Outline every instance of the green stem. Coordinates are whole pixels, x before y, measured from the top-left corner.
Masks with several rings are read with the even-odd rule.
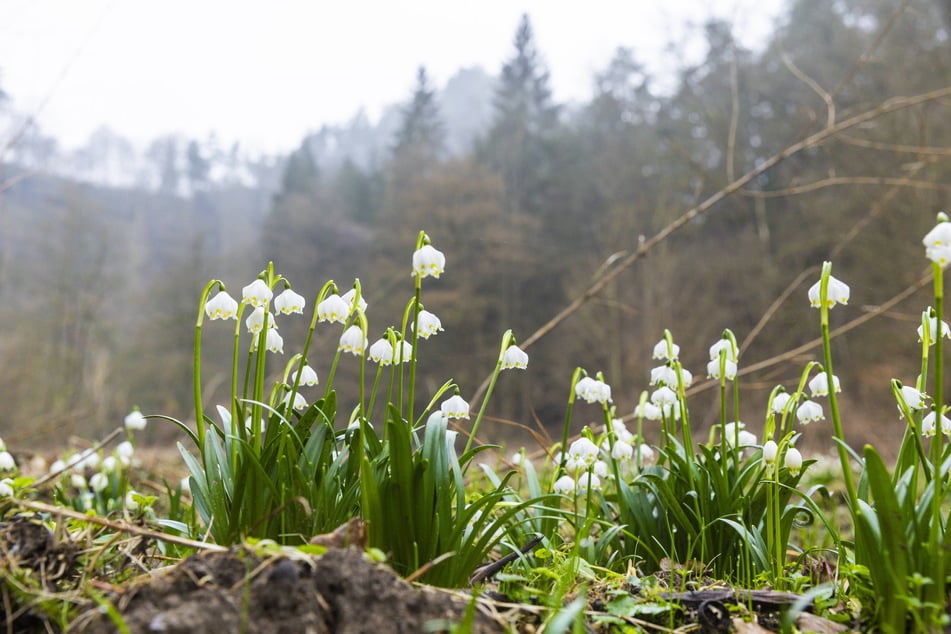
[[[942,522],[942,504],[944,500],[944,473],[942,472],[944,431],[942,418],[944,409],[943,398],[943,327],[942,323],[943,311],[943,269],[935,262],[933,266],[934,292],[934,300],[936,332],[932,334],[935,342],[934,381],[935,433],[931,441],[931,460],[933,467],[935,492],[932,497],[932,513],[930,529],[930,539],[932,550],[931,567],[933,583],[929,588],[928,594],[932,603],[943,607],[945,602],[946,572],[944,568],[944,532]]]
[[[479,412],[474,423],[465,448],[463,455],[467,454],[476,436],[477,432],[482,420],[490,398],[493,392],[498,377],[501,371],[502,360],[505,352],[512,341],[512,330],[507,330],[503,336],[500,350],[494,370],[488,387],[481,403]],[[562,448],[563,454],[565,450]]]
[[[559,474],[565,473],[565,469],[569,437],[574,403],[576,398],[575,387],[579,380],[581,379],[584,372],[581,367],[576,367],[573,373],[569,391],[569,396],[563,428],[563,432],[560,451],[561,451],[561,459],[557,470],[553,475],[554,480],[561,476]]]
[[[205,314],[205,306],[212,290],[216,287],[221,291],[225,290],[224,284],[219,280],[211,280],[204,288],[200,298],[195,329],[195,341],[193,355],[193,392],[195,404],[196,428],[196,433],[198,440],[198,450],[204,460],[204,445],[205,431],[203,411],[201,383],[201,339],[203,322]]]

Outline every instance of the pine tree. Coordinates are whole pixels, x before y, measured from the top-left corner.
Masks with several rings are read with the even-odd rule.
[[[411,102],[402,111],[403,119],[397,135],[393,158],[398,161],[411,161],[419,168],[426,170],[436,163],[443,154],[445,139],[445,127],[440,115],[435,92],[430,83],[425,67],[418,68],[416,85]]]

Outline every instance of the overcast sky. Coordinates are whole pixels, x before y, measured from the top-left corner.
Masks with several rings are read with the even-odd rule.
[[[772,27],[784,0],[506,0],[457,1],[453,0],[377,1],[313,0],[0,0],[0,86],[12,98],[6,106],[37,115],[42,129],[68,147],[80,145],[101,124],[141,144],[163,133],[178,132],[202,139],[213,131],[225,142],[237,141],[263,151],[285,151],[297,145],[305,134],[323,124],[345,122],[361,107],[375,120],[384,105],[407,99],[412,89],[417,66],[424,64],[439,87],[460,67],[479,65],[494,75],[513,52],[512,38],[521,13],[530,15],[539,48],[549,68],[555,96],[560,102],[590,98],[593,72],[603,69],[618,46],[627,46],[656,73],[676,66],[678,57],[702,54],[702,38],[672,52],[664,48],[713,15],[728,18],[742,42],[755,47]]]

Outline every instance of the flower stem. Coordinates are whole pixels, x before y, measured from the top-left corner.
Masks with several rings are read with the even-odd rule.
[[[195,339],[193,357],[193,386],[195,406],[196,426],[199,453],[204,458],[204,443],[205,433],[201,385],[201,341],[202,327],[205,313],[204,309],[211,291],[217,287],[221,292],[225,290],[224,283],[216,279],[208,282],[201,294],[195,328]]]
[[[489,400],[493,392],[498,377],[501,371],[502,360],[505,352],[512,341],[512,330],[507,330],[503,335],[500,351],[497,360],[489,385],[483,398],[481,403],[479,412],[474,423],[463,453],[464,456],[470,449],[482,420]],[[415,346],[414,348],[414,358],[415,356]]]

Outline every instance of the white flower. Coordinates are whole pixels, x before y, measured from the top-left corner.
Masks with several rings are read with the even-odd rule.
[[[577,488],[578,492],[583,492],[589,489],[593,490],[597,490],[601,488],[601,483],[598,475],[593,473],[585,472],[578,477]]]
[[[129,465],[134,454],[134,447],[130,441],[123,441],[116,446],[115,453],[120,462],[125,465]]]
[[[393,360],[393,348],[390,342],[386,337],[382,337],[371,345],[368,351],[368,359],[383,366],[388,366],[392,364]]]
[[[351,353],[356,356],[362,355],[368,344],[368,340],[364,336],[360,327],[356,325],[352,325],[342,333],[338,346],[338,350]]]
[[[299,372],[299,385],[312,386],[319,384],[318,374],[310,365],[304,365]]]
[[[632,445],[627,442],[616,440],[611,451],[611,457],[615,460],[621,461],[622,460],[630,460],[633,456],[634,450]]]
[[[66,464],[63,460],[59,459],[51,464],[49,468],[49,474],[57,474],[63,472],[68,468]]]
[[[592,466],[592,472],[599,477],[603,478],[608,476],[608,468],[607,463],[602,460],[597,460]]]
[[[336,294],[331,294],[318,304],[317,309],[318,321],[323,322],[336,323],[344,323],[349,315],[350,309],[346,301]]]
[[[146,428],[147,424],[147,420],[138,409],[135,409],[124,418],[124,425],[127,430],[142,430]]]
[[[785,392],[779,392],[773,397],[772,406],[772,412],[778,414],[782,414],[791,398],[791,395]]]
[[[94,469],[100,464],[100,455],[96,452],[91,450],[87,450],[75,456],[74,461],[75,466],[80,469]]]
[[[97,472],[90,477],[89,484],[93,491],[98,493],[103,491],[109,484],[108,476],[102,472]]]
[[[254,309],[246,320],[246,326],[249,332],[254,335],[259,334],[264,326],[265,318],[267,321],[267,325],[268,329],[277,328],[272,314],[261,307]]]
[[[653,403],[647,401],[643,403],[639,403],[634,412],[635,416],[641,417],[647,420],[660,420],[662,416],[661,408]]]
[[[274,299],[274,307],[276,311],[286,315],[293,313],[303,314],[303,309],[305,305],[306,301],[304,297],[294,291],[290,288],[286,288],[283,292]]]
[[[789,471],[791,475],[796,476],[800,473],[802,466],[803,459],[801,454],[794,446],[787,449],[784,460],[784,465]]]
[[[412,344],[404,340],[397,342],[401,349],[394,350],[393,357],[393,363],[397,363],[401,361],[403,363],[408,363],[412,358],[413,351]]]
[[[639,457],[642,464],[650,464],[654,462],[655,458],[655,453],[653,449],[650,445],[646,444],[639,444],[638,449]]]
[[[805,425],[811,422],[822,420],[825,418],[822,407],[814,401],[806,400],[796,409],[796,415],[801,424]]]
[[[729,422],[724,425],[723,430],[724,438],[729,446],[746,447],[752,446],[757,443],[757,439],[755,435],[744,430],[745,425],[741,422]]]
[[[678,344],[672,344],[669,348],[666,339],[662,339],[654,346],[652,358],[671,361],[678,359],[680,348]]]
[[[8,471],[16,469],[16,464],[12,454],[6,451],[0,451],[0,471]]]
[[[180,481],[180,490],[184,493],[190,493],[191,491],[190,480],[190,476],[184,476]]]
[[[356,295],[356,289],[354,288],[345,293],[341,298],[348,306],[351,310],[355,307],[353,305]],[[358,302],[358,307],[361,312],[366,312],[368,305],[361,293],[359,304]]]
[[[87,488],[87,483],[86,479],[82,474],[78,473],[73,473],[70,477],[70,483],[73,488],[81,490]]]
[[[438,279],[445,269],[445,255],[430,245],[425,245],[415,251],[412,258],[413,268],[413,274],[417,275],[421,278],[431,276]]]
[[[139,504],[134,496],[141,495],[131,489],[126,493],[124,500],[124,506],[127,510],[131,511],[135,511],[139,509]]]
[[[676,372],[670,367],[666,365],[660,366],[651,369],[650,385],[669,386],[675,388],[678,386],[678,381]]]
[[[436,315],[426,310],[420,310],[418,317],[418,336],[424,339],[428,339],[432,335],[444,330],[440,320]]]
[[[0,497],[11,497],[14,495],[13,482],[12,478],[3,478],[0,482]]]
[[[936,263],[944,269],[951,260],[951,222],[944,221],[936,224],[922,240],[923,244],[926,248],[926,257]]]
[[[721,338],[709,348],[709,355],[711,360],[718,360],[721,351],[725,351],[726,359],[733,362],[735,364],[738,362],[737,353],[733,346],[732,340]]]
[[[921,434],[925,437],[933,437],[936,433],[936,413],[932,410],[923,418],[921,425]],[[951,419],[942,414],[941,417],[941,423],[942,433],[947,436],[951,434]]]
[[[672,404],[677,402],[677,395],[671,388],[664,386],[652,392],[650,399],[653,404],[659,407]]]
[[[103,459],[101,463],[101,467],[102,471],[107,473],[112,472],[116,470],[119,464],[117,460],[114,456],[108,456]]]
[[[566,468],[570,471],[579,471],[584,470],[593,465],[597,459],[599,450],[595,444],[588,438],[583,437],[574,441],[569,448],[565,460]]]
[[[628,430],[623,422],[621,418],[613,418],[611,427],[616,441],[631,443],[634,437],[632,433]],[[609,444],[608,439],[606,437],[602,443],[602,448],[607,451]],[[604,430],[607,434],[607,427],[605,426]]]
[[[951,260],[951,245],[945,244],[940,246],[928,247],[926,250],[926,257],[930,260],[938,264],[942,268],[946,268]]]
[[[273,296],[273,292],[263,280],[259,278],[242,289],[242,295],[243,299],[256,308],[262,308],[267,306]]]
[[[736,363],[727,358],[723,361],[724,365],[724,375],[727,380],[734,380],[736,377],[738,369]],[[721,360],[718,358],[710,361],[707,367],[708,373],[708,377],[715,379],[720,379],[720,368]]]
[[[0,437],[0,451],[4,451],[6,450],[6,446],[4,441]]]
[[[847,304],[850,296],[850,290],[848,285],[834,277],[830,275],[829,277],[827,291],[827,307],[832,308],[836,303]],[[811,287],[808,292],[808,297],[812,307],[820,307],[821,303],[820,298],[821,280]]]
[[[937,319],[936,317],[931,317],[928,322],[930,344],[934,345],[937,335],[938,330]],[[951,337],[951,327],[947,322],[942,320],[941,323],[941,336],[947,338]],[[924,324],[918,326],[917,332],[919,341],[922,341],[924,337]]]
[[[927,395],[910,386],[903,386],[900,391],[902,398],[911,410],[920,410],[925,408]]]
[[[778,453],[778,446],[776,442],[772,440],[767,440],[762,447],[762,455],[764,462],[771,464],[776,461]]]
[[[469,419],[469,405],[459,394],[455,394],[442,403],[440,407],[441,412],[449,418],[460,419]]]
[[[283,339],[276,329],[269,328],[266,334],[265,347],[267,350],[273,353],[279,353],[283,354]]]
[[[308,405],[305,397],[298,392],[294,393],[293,408],[294,409],[299,411],[305,409]],[[281,402],[286,405],[290,403],[291,395],[289,391]]]
[[[577,396],[589,403],[593,403],[598,402],[603,403],[607,403],[611,401],[611,389],[609,385],[603,382],[590,377],[584,377],[575,384],[575,392]]]
[[[237,319],[238,303],[227,292],[221,291],[213,298],[205,303],[205,313],[211,320],[224,319]]]
[[[526,369],[528,362],[528,355],[516,345],[512,344],[507,348],[503,354],[501,368],[502,370],[514,368],[517,369]]]
[[[827,373],[823,372],[818,374],[809,381],[808,385],[813,397],[822,396],[828,396],[828,377]],[[838,377],[832,374],[832,380],[835,393],[841,392],[840,382]]]
[[[574,478],[568,475],[565,475],[556,480],[553,486],[553,491],[558,494],[566,495],[575,491],[575,483]],[[12,490],[11,493],[6,495],[12,495]]]

